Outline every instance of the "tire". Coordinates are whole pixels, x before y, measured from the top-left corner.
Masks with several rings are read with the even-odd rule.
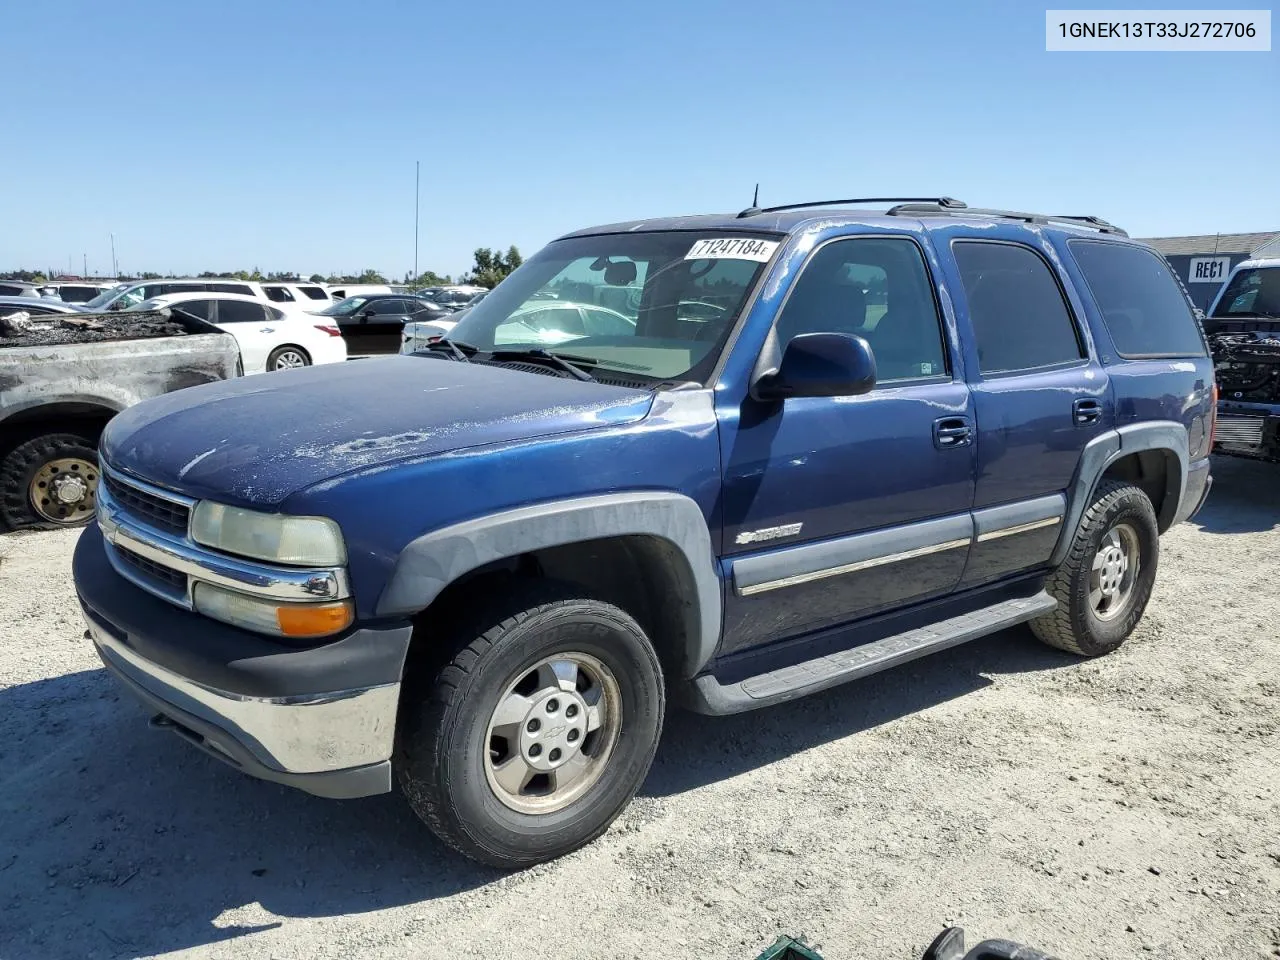
[[[308,352],[303,348],[292,345],[282,345],[271,352],[266,363],[266,372],[272,372],[283,369],[291,369],[309,366],[313,363]],[[292,358],[296,362],[289,362],[282,366],[281,361],[287,358]]]
[[[439,671],[410,671],[400,709],[396,764],[399,783],[412,809],[446,845],[470,858],[502,869],[519,869],[560,857],[597,839],[628,804],[649,770],[660,735],[665,705],[663,676],[654,648],[637,623],[620,608],[584,595],[581,588],[546,580],[515,580],[503,586],[499,600],[486,595],[481,611],[460,620],[454,634],[456,654]],[[591,709],[586,700],[561,703],[557,715],[540,712],[577,696],[539,685],[547,667],[534,668],[551,658],[560,664],[579,657],[579,687],[596,672],[612,678],[612,701],[606,695],[595,707],[601,726],[581,736],[576,755],[552,774],[534,774],[526,795],[502,790],[498,773],[552,758],[575,732],[557,721],[580,723]],[[518,704],[517,696],[535,705],[517,721],[503,724],[495,711],[500,705]],[[536,762],[528,759],[526,738],[546,737],[547,749]],[[570,782],[567,775],[584,764],[593,774]],[[546,722],[537,734],[528,733],[534,713]]]
[[[0,457],[0,530],[33,529],[58,529],[85,525],[93,518],[98,479],[97,452],[90,438],[70,433],[55,433],[37,436],[17,445]],[[55,497],[42,496],[49,478],[58,476],[73,478],[67,495],[83,491],[83,495],[70,503]]]
[[[1125,482],[1109,481],[1100,485],[1090,506],[1085,511],[1065,561],[1049,579],[1045,590],[1059,602],[1055,611],[1031,621],[1030,626],[1037,638],[1050,646],[1091,658],[1119,649],[1139,622],[1150,598],[1157,571],[1159,555],[1159,532],[1153,504],[1142,490]],[[1122,554],[1136,549],[1137,571],[1132,573],[1133,561],[1128,561],[1121,576],[1113,560],[1117,543]],[[1106,603],[1105,586],[1108,579],[1119,588],[1112,593],[1109,606],[1099,609],[1099,596]],[[1095,561],[1101,563],[1095,582]],[[1105,588],[1091,595],[1100,584]]]

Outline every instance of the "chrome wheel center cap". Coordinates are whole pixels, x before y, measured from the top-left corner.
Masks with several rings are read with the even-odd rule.
[[[548,690],[534,700],[521,726],[518,742],[519,751],[527,764],[537,771],[546,772],[557,769],[578,755],[587,733],[588,716],[586,703],[578,694],[559,690]]]
[[[63,474],[54,479],[51,484],[54,495],[60,503],[71,505],[81,502],[86,496],[88,492],[88,486],[83,478],[76,476]]]

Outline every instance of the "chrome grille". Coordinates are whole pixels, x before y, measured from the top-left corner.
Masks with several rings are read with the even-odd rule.
[[[1216,442],[1236,446],[1247,446],[1256,447],[1261,445],[1265,418],[1225,415],[1219,415],[1216,422],[1215,437]]]
[[[146,492],[109,473],[105,473],[103,479],[111,497],[117,504],[146,524],[161,530],[185,536],[188,528],[189,506]]]

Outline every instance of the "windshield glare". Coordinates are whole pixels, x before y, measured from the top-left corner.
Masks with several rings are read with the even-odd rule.
[[[1239,271],[1230,279],[1213,312],[1214,317],[1226,318],[1236,315],[1257,315],[1280,318],[1280,267],[1262,267]]]
[[[336,302],[318,313],[321,315],[328,316],[345,316],[350,315],[359,310],[361,306],[367,302],[367,298],[359,297],[349,297],[349,298]]]
[[[723,233],[664,232],[580,237],[554,242],[511,274],[464,315],[448,337],[486,351],[540,349],[592,362],[595,374],[611,369],[633,380],[705,382],[765,263],[758,260],[729,256],[724,246],[701,245],[699,252],[712,248],[712,257],[686,258],[702,241],[733,238]],[[777,246],[777,238],[753,236],[746,252],[766,256]],[[728,247],[742,253],[743,244]]]

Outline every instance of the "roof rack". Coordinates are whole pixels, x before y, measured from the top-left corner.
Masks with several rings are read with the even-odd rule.
[[[967,208],[964,202],[948,197],[907,198],[903,197],[875,197],[873,198],[855,198],[835,200],[825,200],[790,204],[761,208],[754,206],[745,209],[737,214],[737,218],[746,218],[764,213],[772,213],[812,207],[873,203],[892,203],[906,205],[918,204],[940,210],[962,210]]]
[[[1061,223],[1076,226],[1090,227],[1102,233],[1109,233],[1129,237],[1125,230],[1095,216],[1041,214],[998,209],[959,207],[927,201],[907,201],[888,210],[886,215],[895,216],[936,215],[991,217],[1019,220],[1035,224]]]

